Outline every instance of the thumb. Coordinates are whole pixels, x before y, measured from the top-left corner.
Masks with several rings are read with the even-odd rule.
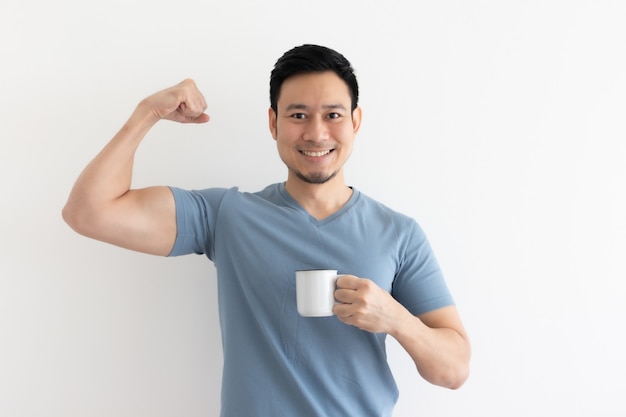
[[[176,121],[183,123],[195,123],[199,124],[208,122],[210,120],[210,116],[206,113],[200,113],[202,114],[196,116],[180,115],[182,116],[176,118]]]
[[[171,118],[175,121],[182,123],[205,123],[210,120],[210,116],[206,113],[202,112],[202,110],[195,110],[184,102],[182,102],[173,114]],[[206,107],[206,105],[203,106]]]

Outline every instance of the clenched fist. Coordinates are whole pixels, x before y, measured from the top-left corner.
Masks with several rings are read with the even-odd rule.
[[[152,113],[155,122],[162,119],[170,120],[182,123],[204,123],[209,121],[209,115],[204,113],[207,107],[207,104],[204,97],[197,87],[196,83],[191,79],[186,79],[180,83],[160,91],[144,99],[138,106]]]

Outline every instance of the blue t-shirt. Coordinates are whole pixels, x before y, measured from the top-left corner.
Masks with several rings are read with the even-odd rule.
[[[289,417],[390,416],[398,396],[398,390],[386,360],[385,335],[367,332],[341,322],[335,316],[310,318],[298,316],[296,305],[295,271],[303,269],[337,269],[339,274],[350,274],[373,280],[415,315],[454,304],[425,234],[414,220],[396,212],[355,190],[351,198],[338,212],[320,221],[309,215],[287,192],[283,183],[271,185],[257,193],[241,193],[237,188],[190,191],[172,188],[176,204],[177,238],[170,256],[193,253],[204,254],[213,261],[217,271],[219,308],[224,358],[221,415],[225,417]]]

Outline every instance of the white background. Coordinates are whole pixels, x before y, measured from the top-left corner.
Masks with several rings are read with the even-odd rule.
[[[284,51],[302,43],[318,43],[338,49],[352,61],[360,81],[365,119],[346,173],[349,184],[418,220],[429,235],[473,343],[472,376],[458,392],[431,386],[419,378],[409,357],[391,339],[388,354],[402,394],[394,416],[626,416],[624,373],[626,369],[624,328],[626,284],[626,4],[622,1],[282,1],[85,1],[0,1],[0,188],[0,416],[40,416],[214,416],[218,415],[222,352],[218,326],[213,265],[201,256],[166,259],[126,251],[78,236],[61,221],[61,209],[77,175],[116,132],[142,97],[193,76],[208,99],[212,122],[204,126],[158,125],[142,145],[137,158],[134,186],[164,184],[192,188],[238,185],[247,192],[286,178],[267,127],[268,79],[273,63]]]

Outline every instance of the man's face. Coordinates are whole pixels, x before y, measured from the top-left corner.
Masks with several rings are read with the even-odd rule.
[[[351,99],[347,84],[333,72],[328,72],[297,75],[287,79],[282,85],[277,104],[277,114],[270,108],[269,112],[270,128],[273,137],[276,141],[280,157],[289,169],[289,180],[296,180],[311,184],[323,184],[334,178],[342,169],[351,152],[354,139],[360,125],[361,115],[360,107],[351,112]]]

